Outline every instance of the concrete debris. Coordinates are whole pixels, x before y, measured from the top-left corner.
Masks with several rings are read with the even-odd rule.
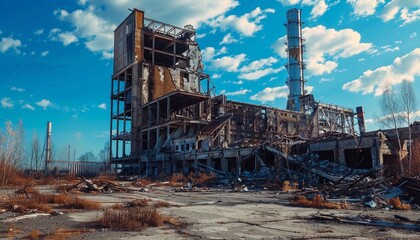
[[[78,191],[87,193],[94,192],[109,192],[107,193],[116,192],[130,192],[134,190],[132,190],[122,185],[123,184],[116,183],[109,181],[99,180],[81,179],[78,183],[71,186],[66,189],[67,192]]]

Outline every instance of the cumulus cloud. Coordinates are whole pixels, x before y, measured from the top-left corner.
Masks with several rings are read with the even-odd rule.
[[[261,24],[261,20],[265,19],[268,13],[273,13],[276,11],[270,8],[262,10],[260,7],[258,7],[252,11],[241,16],[231,15],[227,16],[221,15],[215,18],[208,21],[207,24],[214,29],[220,29],[223,31],[230,29],[234,30],[239,33],[243,36],[247,36],[248,37],[252,36],[257,32],[263,29],[263,25]]]
[[[220,45],[225,44],[238,43],[236,42],[240,41],[232,37],[231,33],[229,33],[225,35],[220,43]]]
[[[239,78],[247,80],[255,80],[259,79],[268,75],[277,73],[284,69],[284,67],[274,68],[273,65],[279,61],[277,59],[273,57],[269,57],[264,59],[256,60],[247,65],[242,67],[240,70],[241,74],[240,73]]]
[[[414,81],[415,77],[420,75],[420,68],[417,66],[420,66],[420,48],[416,48],[416,49],[409,53],[401,57],[397,57],[391,65],[383,66],[378,68],[374,70],[368,70],[363,73],[363,75],[358,78],[343,85],[342,89],[352,92],[360,92],[364,94],[374,93],[375,96],[380,96],[387,89],[393,85],[399,84],[405,80],[410,81]]]
[[[235,96],[244,95],[252,91],[248,89],[241,89],[241,90],[230,92],[225,91],[227,90],[223,90],[219,93],[222,94],[223,94],[227,96]]]
[[[40,29],[38,29],[34,31],[34,34],[37,35],[42,35],[44,33],[44,29],[42,28]]]
[[[22,109],[28,109],[34,111],[35,111],[35,108],[29,104],[24,104],[22,107]]]
[[[114,0],[79,0],[79,8],[73,11],[69,11],[65,9],[59,9],[55,11],[55,15],[62,21],[69,23],[74,29],[70,32],[92,52],[102,54],[103,59],[112,57],[113,43],[113,32],[118,24],[122,22],[126,16],[130,14],[128,10],[134,6],[145,11],[145,17],[154,19],[181,27],[191,23],[196,27],[208,20],[223,14],[233,8],[239,5],[238,1],[234,0],[215,1],[213,0],[203,0],[199,1],[193,0],[176,1],[136,0],[122,0],[118,1]]]
[[[53,106],[52,105],[52,102],[50,100],[42,99],[41,101],[34,103],[37,105],[41,107],[45,110],[49,107]]]
[[[325,73],[331,73],[338,65],[337,60],[341,58],[347,58],[360,53],[368,51],[372,47],[372,43],[362,43],[360,34],[352,29],[341,29],[343,30],[327,29],[324,25],[319,25],[315,27],[307,27],[302,30],[303,37],[306,39],[306,63],[307,69],[311,75],[321,75]],[[283,58],[287,58],[286,45],[283,44],[287,41],[287,36],[283,36],[276,41],[272,46],[276,53],[280,55]]]
[[[222,49],[216,50],[215,48],[211,47],[206,47],[205,49],[201,50],[202,59],[205,61],[210,61],[217,56],[227,53],[227,48],[225,47],[220,48]]]
[[[78,39],[73,33],[69,32],[63,32],[59,29],[57,28],[55,28],[51,30],[49,36],[50,40],[54,41],[63,42],[61,43],[65,46],[71,45],[70,44],[78,42]]]
[[[249,98],[253,100],[259,101],[264,103],[274,101],[275,99],[282,98],[287,98],[288,96],[289,90],[287,86],[285,85],[286,86],[281,86],[272,88],[268,87],[254,95]],[[306,86],[305,89],[306,94],[310,94],[313,90],[313,86]]]
[[[18,55],[20,52],[19,47],[23,46],[22,45],[21,41],[17,39],[15,39],[11,37],[4,37],[0,42],[0,52],[3,53],[4,53],[10,49],[14,49]]]
[[[212,67],[216,69],[219,69],[230,72],[237,72],[242,62],[246,59],[246,55],[242,53],[243,54],[240,54],[232,56],[224,56],[213,60]]]
[[[395,18],[398,14],[399,13],[400,15],[400,19],[404,22],[400,25],[403,26],[409,23],[416,21],[420,19],[420,9],[418,9],[420,6],[420,0],[392,0],[386,4],[380,16],[382,20],[386,22],[391,20]],[[412,9],[416,9],[417,10],[412,10]]]
[[[323,15],[328,9],[329,6],[328,5],[325,0],[276,0],[282,3],[282,5],[286,6],[295,5],[299,4],[303,6],[311,6],[313,7],[311,11],[311,19],[316,18]]]
[[[20,92],[24,92],[26,90],[24,88],[20,88],[13,86],[9,89],[12,91]]]
[[[44,57],[48,55],[49,53],[49,51],[43,51],[41,54],[42,57]]]
[[[384,3],[384,0],[347,0],[347,4],[348,3],[352,5],[354,10],[353,13],[355,15],[359,17],[364,17],[369,16],[375,14],[377,6],[381,3]]]
[[[414,38],[418,35],[416,34],[418,33],[414,32],[409,35],[410,40],[412,38]]]
[[[249,98],[252,100],[254,100],[262,102],[268,102],[273,101],[278,98],[287,98],[288,94],[289,91],[287,86],[278,86],[280,87],[276,87],[272,88],[268,87],[254,95]]]
[[[12,98],[5,97],[7,98],[3,98],[0,102],[0,103],[3,108],[13,108],[14,105],[11,99]]]
[[[103,104],[100,104],[97,106],[98,108],[106,110],[107,108],[106,103],[101,103]]]

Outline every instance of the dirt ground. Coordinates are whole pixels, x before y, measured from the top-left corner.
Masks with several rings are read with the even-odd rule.
[[[334,221],[312,220],[311,217],[319,213],[328,214],[338,214],[367,215],[385,220],[392,219],[397,215],[416,220],[420,220],[420,210],[403,211],[379,209],[374,210],[357,206],[352,206],[346,210],[337,210],[294,207],[289,204],[292,195],[288,193],[280,193],[273,191],[263,191],[235,192],[225,189],[211,189],[203,191],[189,192],[177,192],[171,187],[157,187],[147,192],[141,192],[134,188],[135,192],[123,193],[112,193],[80,194],[79,197],[101,202],[104,209],[118,203],[122,203],[145,198],[152,202],[164,201],[170,203],[168,207],[158,208],[164,215],[171,216],[180,220],[183,224],[179,227],[167,224],[160,227],[150,227],[141,231],[117,231],[97,227],[94,222],[102,215],[103,210],[88,211],[59,209],[64,214],[55,216],[47,214],[20,219],[22,214],[10,212],[0,213],[0,238],[25,238],[34,230],[38,231],[44,236],[50,235],[50,239],[180,239],[419,239],[419,232],[397,228],[371,226],[351,224]],[[37,188],[44,193],[55,193],[55,186],[43,186]],[[4,196],[12,193],[14,189],[0,190],[0,195]]]

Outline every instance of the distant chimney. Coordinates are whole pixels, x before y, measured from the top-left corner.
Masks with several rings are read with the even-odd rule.
[[[366,132],[365,125],[364,115],[363,111],[363,107],[361,106],[357,107],[356,108],[357,118],[358,122],[359,130],[361,134],[365,132]]]

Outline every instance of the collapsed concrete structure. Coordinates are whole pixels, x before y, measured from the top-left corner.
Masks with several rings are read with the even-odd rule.
[[[213,91],[214,87],[208,75],[204,72],[199,45],[195,40],[196,32],[190,24],[182,28],[143,17],[145,12],[135,9],[115,30],[114,55],[114,72],[112,77],[110,138],[111,146],[110,155],[111,163],[118,173],[154,176],[179,172],[187,173],[198,168],[205,168],[225,173],[232,172],[239,175],[244,172],[255,172],[261,169],[278,171],[281,159],[291,150],[296,154],[316,153],[322,158],[356,167],[379,168],[383,161],[383,151],[387,152],[386,142],[381,134],[371,134],[361,138],[356,136],[354,125],[355,114],[352,109],[315,101],[314,96],[303,91],[303,73],[304,65],[302,60],[303,44],[301,33],[300,11],[292,8],[288,13],[288,34],[296,32],[301,34],[289,37],[289,60],[286,66],[289,72],[288,86],[292,89],[289,97],[287,110],[229,100],[223,95],[216,96]],[[302,141],[306,140],[303,147],[291,147]],[[356,163],[361,156],[365,157],[362,165]],[[357,149],[361,149],[361,155],[357,153]],[[275,148],[266,147],[273,144]]]

